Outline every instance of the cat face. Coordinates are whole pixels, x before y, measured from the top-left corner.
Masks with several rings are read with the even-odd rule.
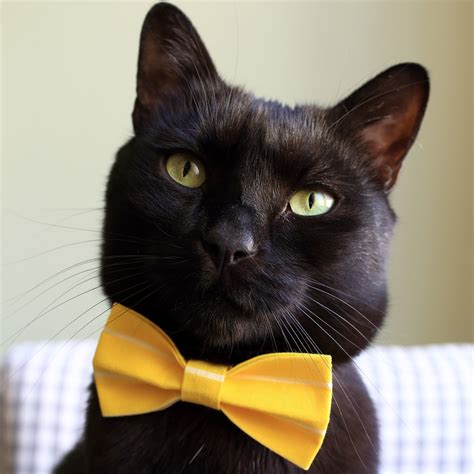
[[[413,64],[399,65],[385,71],[333,108],[325,109],[314,106],[289,107],[260,99],[221,80],[200,38],[185,15],[172,5],[161,3],[151,9],[142,30],[137,81],[137,98],[133,115],[135,136],[119,151],[108,182],[103,250],[102,283],[109,298],[139,311],[169,332],[185,356],[232,363],[263,352],[282,351],[319,352],[333,355],[336,363],[350,358],[369,343],[382,321],[386,306],[385,269],[388,245],[395,219],[386,197],[396,180],[401,163],[417,133],[428,98],[428,79],[423,67]]]

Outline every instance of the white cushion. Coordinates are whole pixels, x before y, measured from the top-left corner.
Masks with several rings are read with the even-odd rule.
[[[381,474],[409,473],[424,474],[474,474],[473,391],[474,344],[406,347],[396,346],[380,346],[369,349],[356,359],[356,363],[376,404],[381,428]],[[0,472],[4,474],[32,474],[49,473],[54,465],[75,443],[82,433],[87,397],[87,387],[91,379],[91,362],[95,346],[94,340],[47,344],[21,344],[11,349],[4,359],[2,373],[1,407]],[[356,432],[354,436],[364,435]]]

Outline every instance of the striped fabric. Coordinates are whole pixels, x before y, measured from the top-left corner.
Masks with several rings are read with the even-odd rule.
[[[381,427],[382,463],[380,473],[385,474],[474,474],[474,447],[473,388],[474,344],[406,347],[374,347],[358,357],[356,363],[377,406]],[[83,426],[88,384],[91,379],[92,367],[91,363],[96,343],[91,341],[50,344],[46,346],[39,344],[22,344],[8,351],[3,363],[0,397],[0,473],[5,474],[31,474],[50,473],[53,465],[79,438]]]
[[[113,305],[105,327],[102,331],[93,360],[94,376],[102,416],[131,416],[165,409],[179,400],[204,406],[220,411],[234,424],[257,442],[304,470],[308,470],[322,445],[330,419],[332,395],[332,379],[331,356],[320,355],[309,360],[307,354],[294,353],[265,354],[247,360],[232,367],[200,360],[185,360],[175,344],[163,330],[141,314],[117,303]]]

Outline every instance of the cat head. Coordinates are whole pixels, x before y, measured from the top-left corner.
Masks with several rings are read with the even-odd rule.
[[[411,63],[396,65],[378,75],[334,107],[324,108],[313,105],[291,107],[262,99],[222,81],[196,29],[180,10],[166,2],[153,6],[145,20],[141,34],[137,80],[137,95],[133,112],[134,137],[119,150],[109,180],[106,197],[102,269],[102,283],[108,297],[142,313],[169,333],[185,356],[230,363],[261,353],[279,351],[321,352],[332,355],[336,363],[351,358],[368,344],[383,321],[387,303],[386,274],[387,251],[395,220],[388,198],[404,158],[416,136],[428,101],[429,83],[425,68]]]

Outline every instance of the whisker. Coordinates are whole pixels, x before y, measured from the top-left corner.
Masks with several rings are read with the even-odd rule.
[[[362,420],[346,390],[343,382],[340,377],[339,378],[334,370],[333,372],[334,378],[341,388],[345,397],[346,397],[359,420],[367,437],[368,440],[375,452],[375,448]],[[352,438],[352,436],[345,419],[343,415],[342,409],[340,407],[335,396],[332,397],[339,411],[352,445],[359,459],[366,469],[366,466],[364,462],[358,451],[356,446]],[[319,354],[321,354],[321,350],[316,344],[304,328],[294,315],[289,314],[293,321],[302,332],[301,334],[305,337],[308,343],[316,349]],[[312,352],[306,349],[307,352]]]
[[[369,344],[371,341],[353,324],[346,318],[332,309],[317,300],[313,298],[309,297],[309,299],[320,306],[333,314],[337,317],[341,319],[353,329]]]
[[[341,315],[334,311],[330,308],[316,300],[310,297],[307,297],[312,301],[330,312],[347,324],[357,332],[364,339],[367,344],[370,344],[371,342],[362,332],[349,321]],[[320,317],[307,307],[305,309],[316,317],[323,323],[356,348],[360,350],[365,349],[359,346],[323,318]],[[391,369],[395,370],[396,368],[383,358],[379,359],[387,364]]]
[[[131,261],[137,261],[153,259],[168,259],[181,258],[172,256],[162,257],[156,255],[126,254],[120,255],[98,256],[71,265],[49,276],[24,292],[20,294],[7,299],[3,301],[3,304],[7,303],[14,304],[16,300],[21,299],[41,286],[49,281],[62,274],[79,266],[85,265],[89,263],[105,260],[118,259],[130,259],[125,262],[119,262],[116,264],[124,264]],[[101,266],[105,267],[106,264]]]
[[[8,266],[17,264],[31,260],[37,258],[55,251],[59,250],[73,246],[96,242],[100,242],[103,240],[98,238],[99,239],[92,239],[72,242],[48,249],[39,253],[23,258],[16,260],[3,263],[2,262],[2,266]]]
[[[108,269],[112,267],[126,267],[130,268],[143,263],[142,259],[138,259],[131,261],[129,260],[125,262],[118,262],[110,264],[107,264],[78,272],[65,278],[58,282],[57,282],[43,290],[38,294],[31,298],[11,313],[7,315],[3,315],[2,318],[6,321],[30,304],[52,289],[53,289],[62,284],[66,281],[77,276],[79,274],[91,272],[97,270],[101,268]],[[30,292],[31,291],[27,291],[24,296]]]
[[[342,410],[337,399],[333,394],[332,400],[333,400],[336,407],[339,412],[341,418],[345,429],[351,441],[351,443],[359,458],[358,452],[354,442]],[[318,346],[310,339],[310,343],[315,347],[316,353],[321,354],[322,353]],[[307,349],[303,343],[303,351],[300,348],[300,352],[305,352],[310,353],[313,351]],[[337,380],[337,376],[333,370],[333,375]],[[319,367],[315,364],[319,372],[321,372]],[[286,326],[290,326],[290,322],[288,321]],[[335,434],[336,441],[337,439]]]
[[[62,274],[79,266],[85,265],[89,263],[100,261],[100,257],[95,257],[88,259],[84,260],[71,265],[49,276],[22,293],[11,297],[3,301],[2,304],[10,303],[14,304],[16,300],[20,299],[32,292],[44,284],[58,276]]]
[[[104,239],[100,238],[95,239],[91,239],[72,242],[48,249],[41,252],[21,259],[8,262],[2,263],[2,266],[8,266],[17,264],[25,262],[30,260],[35,259],[53,252],[74,246],[97,242],[102,243]],[[135,244],[140,243],[135,240],[128,239],[122,238],[116,238],[108,237],[107,240],[109,242],[119,242]]]
[[[70,321],[38,348],[31,357],[14,372],[11,375],[7,382],[9,381],[28,365],[29,362],[51,344],[56,337],[60,335],[85,315],[92,309],[110,299],[106,297],[88,308]],[[155,284],[144,285],[147,282],[140,282],[120,291],[111,296],[115,297],[125,292],[138,287],[141,286],[139,290],[125,297],[122,301],[125,301],[139,293],[148,289]],[[78,335],[81,330],[105,313],[110,310],[110,306],[95,317],[87,324],[83,326],[64,342],[58,352],[60,352],[74,337]],[[39,380],[48,366],[46,366],[35,383]],[[49,362],[54,359],[57,354],[55,355]],[[5,384],[9,386],[9,383]]]
[[[48,306],[44,309],[35,317],[2,342],[0,345],[3,346],[8,343],[12,343],[26,330],[45,316],[56,309],[82,296],[100,288],[101,288],[102,284],[96,286],[71,297],[55,306],[48,308]],[[138,272],[133,274],[122,277],[112,281],[111,283],[115,283],[121,281],[143,274],[143,272]],[[56,300],[62,297],[64,295],[60,295]]]
[[[359,350],[363,350],[363,348],[358,345],[337,329],[327,321],[323,318],[319,316],[313,311],[305,305],[304,308],[314,316],[318,318],[318,320],[325,324],[327,326],[342,338],[348,342],[357,349]],[[307,317],[314,322],[312,318],[312,317],[305,313],[306,317]],[[316,303],[319,303],[311,298],[310,299]],[[340,316],[338,314],[333,312],[336,316]],[[325,306],[321,304],[324,308],[326,308]],[[371,341],[367,341],[368,343]]]
[[[372,381],[357,363],[340,344],[338,341],[319,324],[311,318],[304,312],[303,308],[300,308],[307,317],[321,330],[345,353],[348,358],[352,360],[352,362],[359,372],[374,388],[378,392],[379,396],[383,399],[392,410],[402,423],[406,426],[403,420],[395,409],[391,405],[381,392],[374,382]],[[304,308],[309,310],[303,303]]]
[[[363,428],[365,434],[375,454],[377,451],[359,413],[354,405],[355,404],[360,410],[360,407],[356,400],[351,396],[350,391],[345,385],[341,377],[339,377],[334,373],[336,381],[340,386],[346,398],[349,402],[359,421]],[[308,341],[312,343],[312,339],[306,330],[299,321],[295,317],[295,321],[298,326],[306,335]]]
[[[84,273],[91,273],[97,271],[102,267],[99,266],[80,271],[68,276],[60,281],[55,283],[43,290],[38,294],[28,300],[15,310],[11,313],[6,315],[2,315],[3,320],[8,320],[27,306],[32,303],[52,289],[53,289],[61,285],[65,282],[78,276]]]
[[[39,382],[42,378],[44,374],[49,367],[52,361],[54,361],[66,346],[84,329],[95,320],[108,311],[110,311],[110,307],[109,307],[91,320],[82,326],[71,336],[64,342],[48,361],[48,363],[42,370],[33,384],[30,390],[24,397],[22,403],[24,404],[26,400],[31,394]],[[132,306],[127,308],[113,319],[112,322],[116,320],[135,306],[149,297],[159,289],[156,288],[138,301]],[[141,292],[150,288],[150,284],[144,288],[135,292],[124,299],[123,301],[127,300],[131,297]],[[82,341],[78,340],[73,346],[73,348]],[[102,326],[96,331],[96,332],[101,330]],[[15,371],[14,375],[18,373],[18,371]],[[24,363],[23,368],[27,365]],[[88,334],[87,338],[91,336]]]
[[[311,277],[311,281],[315,284],[336,292],[348,297],[356,300],[360,302],[369,307],[381,315],[385,313],[378,308],[350,294],[338,289],[322,283],[312,278]],[[326,292],[330,296],[331,296],[349,307],[356,312],[361,316],[365,318],[366,317],[355,308],[346,301],[338,297],[333,294]],[[313,288],[318,290],[322,292],[324,291],[319,288]],[[367,321],[372,324],[374,324],[369,320]],[[375,326],[376,330],[378,328]]]
[[[109,321],[113,322],[130,310],[132,310],[139,304],[147,299],[162,288],[163,288],[163,285],[155,288],[144,297],[135,302],[134,305],[127,306],[125,310],[115,317]],[[107,311],[111,309],[109,308],[105,311],[104,311],[90,320],[71,336],[67,342],[71,340],[76,337],[79,333],[96,320]],[[136,295],[136,294],[151,288],[156,284],[152,283],[141,290],[138,291],[133,294],[121,299],[121,303],[128,301],[129,298]],[[97,332],[102,330],[104,326],[102,323],[99,328],[94,329],[94,331],[86,335],[85,339],[89,338],[97,333]]]
[[[273,328],[270,321],[269,316],[265,310],[263,313],[266,322],[267,332],[269,333],[272,343],[272,347],[275,352],[277,351],[277,346],[275,338],[273,332]]]
[[[105,207],[102,207],[98,208],[89,208],[79,209],[81,208],[75,209],[71,209],[69,210],[80,211],[64,217],[57,222],[61,223],[79,216],[91,213],[92,212],[96,212],[100,211],[103,212],[105,211]]]
[[[128,239],[128,241],[132,241],[132,240],[136,243],[143,243],[154,244],[155,242],[150,239],[141,238],[136,236],[119,233],[113,232],[106,232],[102,229],[89,229],[80,227],[68,226],[40,221],[29,218],[25,216],[20,215],[18,216],[29,222],[52,227],[70,230],[77,230],[81,231],[98,233],[104,236],[116,236]],[[174,236],[167,235],[172,238]]]
[[[278,326],[283,337],[285,341],[289,352],[294,352],[285,333],[283,323],[283,318],[281,321],[277,316],[274,320]]]

